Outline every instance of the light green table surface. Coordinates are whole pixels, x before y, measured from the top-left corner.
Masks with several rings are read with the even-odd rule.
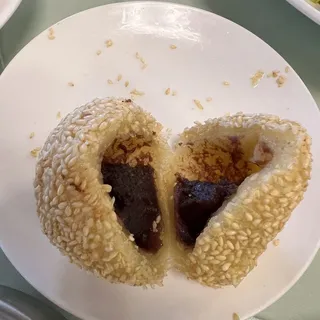
[[[260,37],[281,54],[296,70],[308,87],[320,107],[320,27],[298,12],[283,0],[182,0],[177,2],[195,6],[214,12],[230,19],[248,29]],[[52,24],[70,15],[88,8],[112,2],[107,0],[23,0],[21,6],[4,28],[0,32],[0,46],[5,66],[16,55],[21,48],[40,32]],[[318,254],[310,267],[294,287],[277,302],[259,315],[264,320],[320,320],[320,254]],[[4,284],[21,290],[46,300],[20,276],[0,250],[0,284]],[[64,313],[68,319],[76,320],[73,316]],[[296,235],[303,238],[304,234]]]

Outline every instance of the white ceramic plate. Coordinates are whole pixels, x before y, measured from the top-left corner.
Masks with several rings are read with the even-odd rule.
[[[41,233],[35,207],[32,184],[35,161],[30,155],[30,150],[42,145],[49,132],[58,122],[56,116],[59,111],[64,115],[78,106],[97,97],[114,96],[130,97],[129,92],[134,88],[145,92],[144,96],[137,99],[138,103],[151,112],[161,122],[176,133],[195,121],[223,115],[228,112],[272,113],[301,122],[314,138],[320,134],[320,118],[316,104],[297,74],[291,69],[285,74],[287,63],[271,48],[251,33],[231,22],[214,14],[193,8],[163,3],[142,2],[109,5],[82,12],[53,26],[55,40],[48,40],[48,29],[26,46],[10,64],[0,78],[0,135],[1,139],[0,168],[0,240],[2,248],[13,264],[27,280],[52,301],[81,318],[88,320],[123,319],[130,320],[146,319],[203,320],[212,319],[231,320],[233,311],[245,318],[270,305],[294,284],[310,263],[316,252],[320,236],[319,228],[320,140],[316,137],[313,144],[314,163],[313,176],[307,193],[280,236],[280,247],[271,246],[259,260],[259,265],[238,288],[228,288],[217,290],[206,288],[172,273],[166,278],[164,287],[153,290],[145,290],[122,285],[112,285],[80,270],[58,252]],[[283,87],[279,89],[274,78],[263,78],[255,89],[251,86],[250,77],[259,69],[269,72],[279,70],[288,79]],[[134,56],[138,51],[148,65],[145,69],[141,69],[141,62]],[[193,98],[202,101],[204,110],[199,110],[193,102]],[[177,96],[164,94],[167,87],[177,91]],[[107,48],[104,42],[112,38],[113,45]],[[35,131],[35,137],[30,140],[28,135]],[[131,83],[127,89],[124,84],[127,79]],[[123,75],[121,81],[115,80],[119,74]],[[212,102],[206,102],[206,97],[212,97]],[[170,49],[170,45],[176,45],[177,49]],[[227,80],[230,86],[222,85]],[[115,84],[108,84],[110,78]]]
[[[2,27],[9,19],[16,10],[20,4],[22,0],[0,0],[0,30]]]
[[[286,0],[291,4],[298,10],[315,22],[320,25],[320,5],[313,2],[309,0]]]

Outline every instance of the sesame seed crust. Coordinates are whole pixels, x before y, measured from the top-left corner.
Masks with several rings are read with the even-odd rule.
[[[136,136],[143,136],[146,141],[150,142],[155,150],[166,149],[160,133],[163,127],[150,115],[128,100],[108,98],[106,99],[97,99],[75,110],[64,118],[49,136],[40,153],[36,168],[36,175],[34,183],[38,216],[40,220],[42,231],[56,247],[74,263],[80,267],[112,282],[119,282],[137,286],[154,285],[162,285],[162,280],[166,273],[167,257],[166,241],[157,254],[153,255],[145,253],[138,248],[132,240],[132,236],[124,229],[118,219],[113,207],[114,201],[110,196],[111,187],[103,184],[100,168],[103,154],[116,138],[126,139]],[[156,167],[156,174],[161,169]],[[161,208],[164,216],[165,209]]]
[[[186,167],[190,157],[190,153],[186,153],[186,149],[190,150],[190,143],[195,144],[200,141],[221,140],[225,136],[236,136],[253,137],[261,143],[267,144],[272,151],[273,157],[261,171],[249,175],[240,185],[235,195],[228,199],[218,211],[218,214],[210,219],[206,227],[197,239],[194,248],[190,249],[185,247],[182,243],[176,244],[175,253],[176,267],[189,278],[211,287],[220,287],[230,285],[237,286],[244,278],[257,264],[258,258],[267,248],[267,244],[273,240],[284,227],[292,212],[302,199],[310,178],[312,157],[310,151],[311,140],[305,129],[295,122],[280,119],[274,116],[260,115],[247,115],[240,113],[235,115],[209,120],[202,124],[198,123],[193,127],[184,131],[176,145],[182,146],[177,148],[175,154],[178,172],[186,173]]]

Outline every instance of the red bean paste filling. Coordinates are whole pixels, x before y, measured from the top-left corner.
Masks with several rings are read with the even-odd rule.
[[[224,180],[217,183],[198,181],[190,181],[184,178],[178,177],[174,192],[175,219],[176,223],[176,230],[179,240],[188,246],[194,246],[197,238],[203,230],[211,218],[216,215],[216,212],[221,206],[226,199],[236,192],[238,186],[234,183]]]
[[[191,167],[187,169],[192,173],[192,178],[187,179],[184,174],[177,175],[177,179],[174,191],[174,201],[175,223],[177,238],[187,246],[194,246],[197,238],[204,229],[211,218],[217,215],[218,209],[222,206],[223,202],[236,192],[238,187],[244,180],[248,176],[261,170],[272,158],[272,150],[264,143],[257,143],[257,141],[253,141],[247,147],[253,155],[252,159],[245,155],[240,142],[241,136],[231,136],[224,138],[224,147],[213,145],[205,141],[199,149],[191,143],[181,144],[178,146],[187,147],[190,151],[188,156],[194,160],[190,162]]]
[[[133,167],[127,164],[113,164],[102,162],[101,169],[104,184],[112,185],[111,197],[115,197],[115,211],[125,227],[130,233],[134,235],[135,242],[139,248],[151,253],[156,253],[163,244],[160,238],[161,224],[154,230],[154,223],[161,214],[158,202],[154,177],[154,169],[149,165],[143,165],[139,164]]]

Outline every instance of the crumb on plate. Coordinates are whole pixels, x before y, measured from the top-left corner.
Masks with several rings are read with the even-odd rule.
[[[54,30],[52,27],[50,29],[49,27],[48,34],[48,39],[50,40],[54,40],[55,39]]]
[[[110,79],[109,78],[107,82],[109,82],[107,83],[111,85],[112,83],[113,85],[113,81]]]
[[[176,96],[177,95],[177,91],[173,90],[172,92],[172,96]]]
[[[284,84],[286,80],[286,78],[282,75],[281,75],[277,78],[276,82],[278,85],[278,87],[282,87]]]
[[[121,81],[122,77],[122,75],[120,73],[117,77],[117,81]]]
[[[34,132],[31,132],[29,136],[29,140],[30,139],[34,138],[35,134]]]
[[[125,85],[124,83],[125,87],[127,87],[129,86],[129,81],[125,81]]]
[[[225,86],[229,86],[231,84],[227,81],[223,81],[223,85]]]
[[[177,46],[173,44],[171,44],[170,47],[170,49],[174,49],[172,50],[177,49]]]
[[[30,151],[31,156],[35,158],[37,157],[41,149],[40,147],[36,147],[38,148],[34,148],[34,149]]]
[[[240,318],[238,314],[237,313],[233,313],[232,320],[240,320]]]
[[[168,87],[165,91],[165,95],[170,95],[171,89],[169,88]]]
[[[102,51],[101,50],[97,50],[96,52],[96,56],[97,54],[98,56],[101,55]]]
[[[274,241],[273,239],[273,245],[275,246],[279,246],[280,242],[280,240],[279,239],[275,239]]]
[[[56,118],[59,119],[61,119],[61,112],[59,112],[61,111],[57,112]]]
[[[145,93],[136,89],[134,89],[129,93],[136,96],[143,96],[144,94]]]
[[[68,86],[73,87],[76,85],[72,82],[68,82]]]
[[[200,101],[196,99],[193,100],[198,109],[203,110],[204,109]]]
[[[141,69],[145,69],[147,66],[147,64],[145,60],[139,53],[140,52],[136,52],[135,56],[137,60],[138,59],[141,63]]]
[[[212,101],[212,97],[207,97],[206,100],[207,102],[211,102]]]
[[[264,71],[260,70],[259,70],[249,79],[251,79],[251,83],[252,87],[257,87],[257,86],[261,80],[264,76]]]
[[[113,41],[110,39],[108,39],[105,43],[107,48],[111,47],[113,45]]]
[[[288,73],[290,70],[289,66],[286,66],[285,68],[285,72]]]

